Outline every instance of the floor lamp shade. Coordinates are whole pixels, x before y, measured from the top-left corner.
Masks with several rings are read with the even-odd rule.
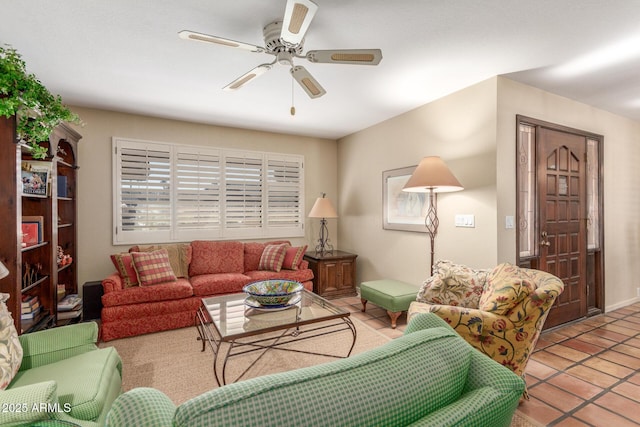
[[[437,156],[431,156],[423,158],[403,188],[403,191],[410,192],[418,192],[427,193],[433,190],[433,192],[450,192],[463,190],[463,187],[441,158]]]
[[[429,193],[429,205],[425,220],[425,226],[430,237],[431,249],[431,253],[429,273],[431,276],[434,262],[434,243],[439,223],[437,215],[437,198],[436,193],[443,192],[450,192],[463,190],[463,187],[441,158],[437,156],[432,156],[423,158],[403,188],[405,192]]]

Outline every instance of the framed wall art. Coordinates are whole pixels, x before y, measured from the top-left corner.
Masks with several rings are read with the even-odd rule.
[[[425,222],[425,218],[429,205],[428,194],[424,193],[403,192],[402,189],[411,176],[417,166],[412,166],[391,170],[383,171],[383,229],[419,232],[426,233]]]

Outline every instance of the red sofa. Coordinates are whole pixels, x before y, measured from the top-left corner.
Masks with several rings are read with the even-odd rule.
[[[194,326],[194,320],[202,298],[216,295],[242,292],[243,286],[254,281],[270,279],[283,279],[299,281],[309,290],[313,289],[312,281],[313,275],[306,261],[301,260],[296,269],[282,269],[278,271],[260,270],[259,265],[262,254],[267,245],[289,243],[285,241],[269,242],[265,243],[230,241],[195,241],[188,244],[182,244],[182,248],[190,249],[183,257],[183,266],[188,264],[188,277],[180,277],[181,273],[175,272],[178,280],[151,286],[130,286],[121,273],[115,272],[102,281],[103,288],[101,320],[101,337],[103,341],[190,326]],[[173,271],[180,270],[176,266]]]

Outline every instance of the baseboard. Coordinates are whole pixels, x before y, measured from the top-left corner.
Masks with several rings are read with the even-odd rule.
[[[630,305],[635,303],[640,302],[640,297],[636,297],[631,299],[623,301],[619,303],[605,307],[605,313]]]

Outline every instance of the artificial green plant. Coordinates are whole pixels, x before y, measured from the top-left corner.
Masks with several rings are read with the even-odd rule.
[[[46,88],[33,74],[26,73],[26,65],[21,56],[14,48],[7,45],[4,47],[0,46],[0,115],[8,118],[17,115],[18,119],[16,132],[19,140],[26,142],[31,148],[32,158],[41,159],[47,156],[47,149],[38,143],[47,141],[54,128],[63,122],[80,123],[79,117],[64,105],[59,95],[54,96]]]

